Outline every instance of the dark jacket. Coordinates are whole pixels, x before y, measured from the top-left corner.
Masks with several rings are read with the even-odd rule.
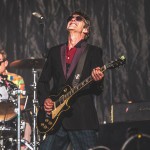
[[[43,68],[43,70],[39,79],[37,88],[38,98],[40,105],[43,105],[45,99],[51,95],[51,94],[58,93],[62,87],[63,88],[66,84],[72,86],[72,82],[75,74],[75,72],[79,59],[86,47],[88,45],[88,50],[80,80],[80,82],[84,80],[86,78],[91,75],[92,69],[98,66],[100,67],[103,65],[102,56],[102,50],[99,48],[95,46],[91,45],[87,44],[84,40],[84,42],[81,42],[76,45],[77,49],[68,73],[69,74],[66,73],[65,52],[66,48],[66,44],[59,45],[52,48],[49,51],[46,62]],[[100,94],[102,90],[103,86],[103,81],[98,81],[100,82],[93,82],[85,87],[75,95],[72,97],[71,102],[71,108],[65,115],[62,121],[64,128],[69,129],[97,129],[98,127],[98,120],[97,115],[94,104],[93,95],[96,94]],[[51,91],[50,90],[50,79],[53,78],[53,87]]]

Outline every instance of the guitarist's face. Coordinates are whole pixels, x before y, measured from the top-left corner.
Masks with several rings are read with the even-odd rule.
[[[72,15],[74,16],[70,16],[68,19],[67,30],[71,33],[83,34],[83,35],[88,33],[88,30],[85,26],[85,20],[82,16],[78,15]]]

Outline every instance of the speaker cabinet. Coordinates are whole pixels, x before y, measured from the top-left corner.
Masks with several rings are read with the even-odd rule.
[[[137,102],[135,103],[125,103],[113,104],[111,107],[111,123],[118,122],[136,121],[150,120],[150,102]]]

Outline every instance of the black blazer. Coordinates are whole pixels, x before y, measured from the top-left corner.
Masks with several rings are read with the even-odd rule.
[[[65,86],[66,85],[72,85],[72,83],[77,65],[77,61],[78,62],[80,57],[85,49],[87,45],[85,41],[78,44],[76,45],[77,49],[76,53],[74,57],[68,73],[66,73],[65,52],[66,48],[66,44],[59,45],[52,48],[49,51],[46,62],[44,66],[40,77],[38,83],[37,88],[37,92],[38,98],[40,105],[43,105],[45,99],[51,95],[51,94],[55,94],[59,92],[61,88]],[[73,97],[71,101],[73,102],[71,105],[71,109],[66,113],[64,119],[63,117],[62,125],[67,129],[98,129],[99,124],[98,123],[97,113],[95,109],[93,97],[94,94],[99,94],[102,92],[103,86],[103,81],[98,81],[100,82],[94,82],[89,85],[88,85],[74,96]],[[102,56],[102,50],[99,48],[95,46],[91,45],[88,44],[88,49],[88,50],[80,80],[81,81],[91,75],[91,73],[92,69],[98,66],[102,66],[103,65]],[[50,81],[52,77],[53,79],[53,87],[51,91],[50,90]]]

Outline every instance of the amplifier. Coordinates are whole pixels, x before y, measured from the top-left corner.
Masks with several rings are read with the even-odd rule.
[[[150,120],[150,102],[138,102],[134,103],[120,103],[111,105],[111,123],[118,122],[136,121]]]

